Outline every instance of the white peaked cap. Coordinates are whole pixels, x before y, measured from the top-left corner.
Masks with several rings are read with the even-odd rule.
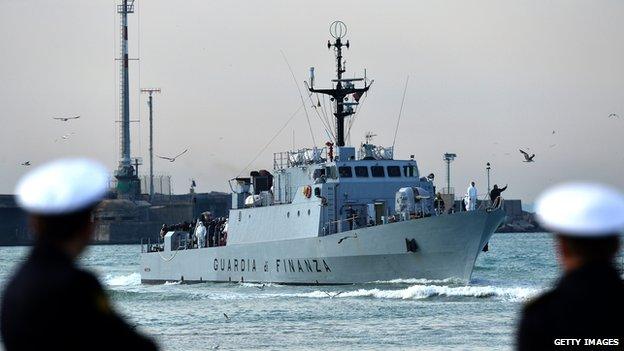
[[[73,213],[87,208],[94,205],[102,199],[108,189],[108,170],[98,162],[84,158],[69,158],[55,160],[39,166],[22,177],[18,183],[15,191],[18,204],[27,212],[44,215],[59,215]]]
[[[568,236],[591,238],[603,237],[620,233],[624,228],[624,196],[616,189],[595,183],[567,183],[550,188],[540,195],[536,203],[536,209],[537,219],[544,228]]]

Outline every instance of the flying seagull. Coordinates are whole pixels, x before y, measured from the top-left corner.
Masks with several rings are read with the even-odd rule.
[[[535,154],[530,155],[526,152],[520,149],[519,151],[522,153],[525,159],[524,162],[534,162],[533,158],[535,157]]]
[[[53,119],[58,120],[65,122],[67,122],[67,121],[80,118],[80,115],[75,115],[77,116],[67,117],[53,117]]]
[[[67,140],[71,137],[70,136],[75,134],[76,133],[72,132],[61,136],[60,139],[55,139],[55,143],[56,142],[60,140]]]
[[[184,150],[184,151],[173,157],[168,157],[157,155],[156,156],[162,159],[168,160],[169,162],[173,162],[180,156],[184,154],[189,150],[187,149]]]
[[[337,297],[339,295],[343,293],[344,293],[344,291],[340,291],[333,294],[330,293],[330,292],[322,291],[331,298]]]
[[[612,118],[617,118],[621,117],[619,115],[615,113],[612,113],[607,117]]]
[[[31,165],[30,161],[26,161],[20,164],[23,166],[27,166],[26,167]]]

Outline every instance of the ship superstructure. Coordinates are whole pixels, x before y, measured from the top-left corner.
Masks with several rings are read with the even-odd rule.
[[[227,224],[213,227],[208,217],[202,217],[191,232],[177,230],[163,231],[163,242],[142,246],[141,274],[143,282],[150,283],[174,280],[193,281],[243,281],[303,284],[341,284],[405,278],[443,279],[452,277],[469,280],[477,256],[505,217],[501,208],[484,208],[474,211],[453,213],[452,205],[434,208],[434,180],[432,175],[423,178],[414,159],[395,160],[393,148],[374,145],[370,134],[358,148],[345,145],[345,121],[371,86],[366,77],[345,79],[342,50],[351,44],[343,39],[347,29],[341,21],[332,23],[331,32],[335,40],[326,44],[336,52],[336,76],[330,89],[319,89],[314,86],[314,69],[311,69],[309,89],[311,93],[328,95],[333,103],[333,112],[336,122],[334,139],[324,146],[274,153],[272,173],[266,170],[252,171],[249,176],[232,179],[232,206]]]

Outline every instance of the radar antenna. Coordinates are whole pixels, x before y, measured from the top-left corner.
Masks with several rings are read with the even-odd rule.
[[[337,78],[331,81],[335,83],[335,87],[328,89],[315,89],[314,84],[313,67],[311,72],[309,92],[325,94],[331,96],[331,101],[335,102],[336,132],[337,130],[335,144],[339,147],[345,145],[345,134],[344,129],[345,118],[355,113],[354,106],[358,105],[360,99],[364,93],[368,91],[369,87],[365,78],[357,78],[343,79],[342,76],[345,71],[342,50],[343,47],[349,48],[350,44],[348,40],[343,43],[342,39],[344,38],[347,32],[347,26],[341,21],[334,21],[330,26],[330,33],[335,40],[334,42],[328,41],[327,44],[328,49],[334,48],[336,55],[336,74]],[[353,82],[364,81],[364,87],[356,88]],[[351,95],[351,99],[347,96]]]
[[[370,144],[373,138],[377,136],[377,134],[375,134],[371,131],[370,131],[365,134],[365,138],[366,144]]]

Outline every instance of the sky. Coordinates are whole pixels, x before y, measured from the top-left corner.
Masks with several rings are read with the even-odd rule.
[[[441,157],[446,151],[458,154],[451,171],[451,183],[462,193],[470,180],[476,181],[480,194],[486,192],[486,162],[492,163],[491,182],[510,186],[504,196],[530,202],[547,186],[564,181],[585,180],[604,182],[624,190],[624,39],[624,1],[605,1],[349,1],[189,1],[137,0],[137,11],[129,17],[130,57],[139,59],[130,62],[131,103],[132,135],[132,155],[142,157],[147,165],[149,128],[146,95],[139,94],[139,88],[160,87],[163,93],[155,96],[154,149],[157,154],[171,156],[187,148],[189,152],[172,163],[157,158],[154,173],[171,175],[175,193],[187,192],[191,179],[197,180],[197,191],[229,191],[227,180],[236,176],[266,147],[249,169],[272,169],[273,152],[313,146],[305,113],[301,110],[270,144],[266,145],[302,103],[299,92],[311,66],[316,68],[316,87],[328,86],[334,72],[334,53],[326,48],[331,21],[345,21],[351,46],[345,53],[348,77],[362,75],[364,68],[374,83],[351,130],[351,143],[357,147],[369,130],[378,135],[373,142],[388,146],[392,144],[406,78],[409,82],[395,145],[397,159],[414,154],[422,174],[435,173],[437,186],[444,187],[445,165]],[[20,164],[29,160],[33,166],[57,157],[82,155],[98,159],[114,171],[118,162],[118,71],[119,21],[114,0],[73,1],[0,0],[0,193],[12,193],[18,178],[30,169]],[[310,106],[306,106],[318,146],[328,140],[321,123]],[[519,148],[536,154],[535,163],[523,163]],[[51,118],[80,114],[79,120],[60,122]],[[284,55],[297,78],[294,82]],[[623,117],[608,118],[613,113]]]

